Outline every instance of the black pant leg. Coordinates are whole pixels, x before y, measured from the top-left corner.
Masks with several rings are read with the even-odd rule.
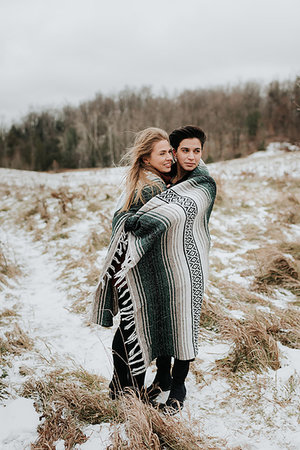
[[[189,371],[190,360],[181,360],[175,359],[174,365],[173,366],[172,373],[173,381],[178,384],[183,384],[186,378]]]
[[[114,336],[112,344],[113,362],[114,365],[113,378],[112,382],[117,390],[122,390],[130,384],[130,372],[129,368],[126,348],[124,342],[124,336],[122,331],[121,326],[119,326]]]

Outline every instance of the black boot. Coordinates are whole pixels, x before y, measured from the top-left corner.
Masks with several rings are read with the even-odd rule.
[[[147,388],[146,395],[147,393],[147,398],[152,404],[157,397],[161,392],[167,391],[171,389],[171,385],[172,379],[170,372],[171,366],[171,357],[167,356],[159,356],[156,361],[157,368],[157,372],[155,377],[151,385]]]
[[[181,360],[175,359],[175,360],[172,372],[173,379],[169,396],[165,405],[160,405],[160,409],[166,414],[173,415],[183,408],[185,397],[186,399],[186,393],[185,380],[189,370],[189,360]]]

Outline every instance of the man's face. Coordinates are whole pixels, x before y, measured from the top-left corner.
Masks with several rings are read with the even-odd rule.
[[[174,154],[177,158],[177,162],[183,170],[187,171],[191,171],[195,169],[198,165],[200,161],[202,154],[202,148],[200,140],[197,138],[189,138],[182,140],[177,150]]]

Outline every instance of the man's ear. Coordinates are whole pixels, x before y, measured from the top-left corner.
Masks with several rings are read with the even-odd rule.
[[[175,163],[177,160],[177,152],[174,148],[172,151],[173,151],[173,157]]]

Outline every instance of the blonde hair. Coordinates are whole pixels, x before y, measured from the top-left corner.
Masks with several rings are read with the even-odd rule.
[[[126,176],[126,199],[122,211],[127,211],[133,203],[140,201],[144,202],[142,195],[142,189],[146,184],[154,186],[154,185],[162,189],[158,182],[154,180],[150,181],[147,177],[146,170],[150,171],[159,176],[159,172],[152,167],[144,163],[143,158],[150,156],[156,143],[166,139],[169,143],[169,136],[165,131],[159,128],[150,127],[137,133],[135,137],[134,143],[125,156],[124,159],[129,159],[130,163],[130,166]]]

